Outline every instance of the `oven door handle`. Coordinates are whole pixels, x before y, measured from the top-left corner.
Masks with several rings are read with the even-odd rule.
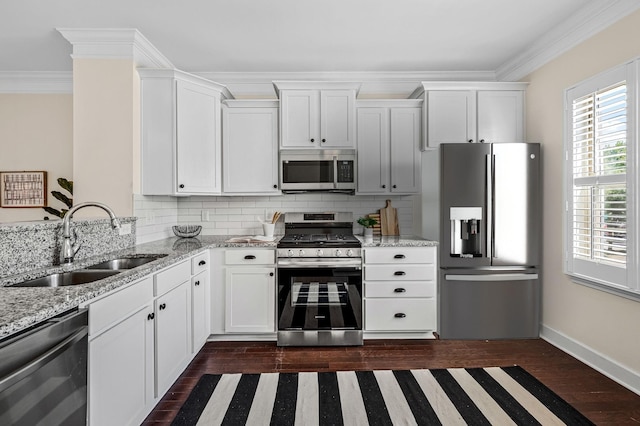
[[[353,267],[359,269],[361,268],[362,264],[360,259],[328,260],[307,260],[303,261],[297,260],[283,259],[277,261],[277,267],[280,268],[334,268]]]

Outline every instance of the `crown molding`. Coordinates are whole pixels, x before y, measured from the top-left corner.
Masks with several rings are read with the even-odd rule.
[[[72,72],[68,71],[54,72],[23,72],[0,72],[0,93],[33,94],[71,94],[73,90],[73,85]]]
[[[462,80],[485,81],[495,81],[495,73],[483,71],[438,71],[434,72],[425,71],[421,72],[244,72],[200,72],[195,74],[207,79],[223,84],[229,88],[236,98],[259,98],[276,99],[277,97],[272,81],[344,82],[349,81],[362,83],[358,94],[358,98],[377,97],[391,97],[406,98],[424,81],[458,81]]]
[[[615,0],[613,1],[596,1],[592,2],[563,23],[540,38],[531,46],[519,55],[506,62],[496,69],[496,80],[501,81],[517,81],[561,55],[626,16],[640,9],[640,2],[636,0]]]
[[[82,28],[56,28],[61,35],[73,45],[73,51],[71,57],[75,59],[132,59],[137,67],[158,68],[175,68],[173,64],[135,28],[104,28],[100,29]]]

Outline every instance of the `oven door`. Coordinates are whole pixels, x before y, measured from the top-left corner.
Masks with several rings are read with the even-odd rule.
[[[288,266],[278,265],[278,331],[358,330],[362,330],[362,272],[360,266],[342,267],[333,267],[317,264],[313,267]]]

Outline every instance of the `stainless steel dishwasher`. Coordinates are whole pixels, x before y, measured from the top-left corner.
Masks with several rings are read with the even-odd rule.
[[[85,425],[87,421],[87,387],[88,313],[86,309],[75,309],[48,320],[0,342],[0,425]]]

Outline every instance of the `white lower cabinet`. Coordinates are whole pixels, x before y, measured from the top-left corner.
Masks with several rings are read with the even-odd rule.
[[[119,425],[140,424],[182,372],[208,338],[210,327],[209,251],[205,251],[126,286],[86,304],[89,309],[89,376],[88,381],[89,425]]]
[[[421,338],[432,337],[437,328],[437,305],[436,292],[437,286],[436,247],[366,247],[364,251],[364,323],[365,339],[367,334],[390,332],[389,338],[417,336]]]

